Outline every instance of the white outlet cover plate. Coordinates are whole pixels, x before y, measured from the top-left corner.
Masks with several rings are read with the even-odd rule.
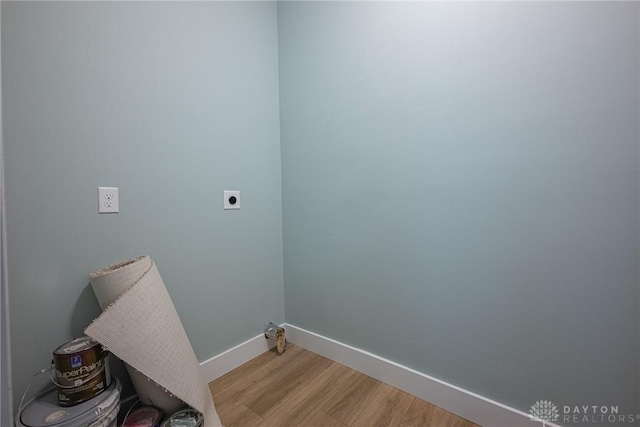
[[[226,190],[224,192],[224,209],[227,210],[235,210],[240,209],[240,191],[236,191]],[[232,197],[236,197],[236,202],[235,204],[231,204],[228,200]]]
[[[119,213],[119,206],[118,187],[98,187],[98,213]]]

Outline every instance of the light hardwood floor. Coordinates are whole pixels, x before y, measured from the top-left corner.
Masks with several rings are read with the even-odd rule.
[[[210,387],[218,413],[225,427],[356,427],[391,426],[478,427],[469,421],[397,389],[328,359],[296,346],[289,344],[284,354],[278,355],[273,351],[268,351],[211,383]]]

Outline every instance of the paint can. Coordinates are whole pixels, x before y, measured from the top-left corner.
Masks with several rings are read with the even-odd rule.
[[[200,427],[204,424],[204,419],[203,414],[196,410],[192,409],[185,409],[175,413],[168,418],[162,423],[161,427]]]
[[[116,377],[102,394],[92,399],[72,407],[59,407],[57,399],[57,390],[53,388],[49,389],[27,403],[23,409],[16,418],[16,427],[23,427],[113,427],[117,427],[117,418],[120,408],[120,395],[122,387],[120,382]]]
[[[65,407],[73,406],[92,399],[105,390],[110,384],[111,379],[109,370],[108,353],[99,343],[90,337],[85,336],[73,340],[58,347],[53,353],[53,360],[55,376],[52,380],[56,385],[58,390],[58,402],[60,406]]]
[[[126,418],[123,427],[160,427],[163,414],[161,410],[152,406],[144,406],[131,412]]]

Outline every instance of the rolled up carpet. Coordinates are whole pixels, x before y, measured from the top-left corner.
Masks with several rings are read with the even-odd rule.
[[[140,256],[90,273],[90,281],[103,313],[85,329],[85,333],[99,342],[118,358],[124,361],[139,398],[144,401],[150,401],[168,415],[183,406],[183,402],[204,414],[204,427],[221,426],[208,386],[201,374],[199,364],[182,324],[155,264],[148,256]]]

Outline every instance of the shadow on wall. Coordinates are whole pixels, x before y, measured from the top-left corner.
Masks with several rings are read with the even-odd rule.
[[[78,337],[84,335],[84,329],[96,318],[102,313],[90,283],[85,286],[79,295],[72,312],[69,330],[70,334],[74,337]]]
[[[69,330],[70,334],[75,338],[85,335],[84,330],[91,322],[101,314],[101,310],[91,286],[88,282],[79,295],[73,309],[70,321]],[[109,364],[111,371],[111,375],[118,378],[122,382],[123,388],[122,395],[124,399],[135,394],[135,391],[129,377],[123,362],[111,354],[109,360]]]

